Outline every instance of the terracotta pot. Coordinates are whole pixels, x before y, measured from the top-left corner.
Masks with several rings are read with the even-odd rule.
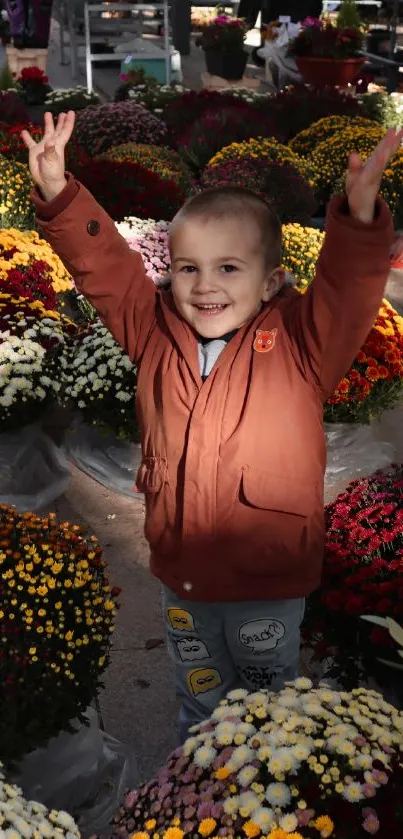
[[[348,84],[352,84],[358,75],[360,70],[364,63],[365,59],[360,57],[339,60],[323,58],[303,57],[295,57],[297,67],[305,82],[319,88],[330,86],[346,87]]]
[[[242,80],[245,70],[248,54],[243,51],[235,53],[225,53],[218,50],[205,50],[206,67],[209,74],[213,76],[217,76],[230,81]]]

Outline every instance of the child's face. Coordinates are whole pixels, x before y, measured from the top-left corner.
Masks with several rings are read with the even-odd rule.
[[[280,269],[273,270],[267,267],[259,229],[255,221],[249,218],[230,217],[225,219],[199,218],[181,220],[174,226],[171,241],[172,290],[176,306],[181,315],[201,336],[214,339],[240,327],[259,311],[262,301],[267,302],[281,287],[284,275]]]

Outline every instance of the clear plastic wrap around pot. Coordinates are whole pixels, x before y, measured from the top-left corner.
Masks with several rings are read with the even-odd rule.
[[[119,440],[114,434],[85,424],[78,420],[65,437],[63,448],[66,455],[78,468],[107,488],[122,495],[137,498],[142,498],[135,490],[135,483],[137,474],[141,461],[141,446],[124,440]]]
[[[340,424],[325,424],[325,432],[327,447],[327,465],[325,477],[325,499],[327,503],[335,498],[352,480],[389,466],[395,458],[395,450],[393,445],[376,438],[375,425],[349,424],[342,423]]]
[[[41,429],[39,425],[34,424],[12,432],[0,433],[0,504],[15,505],[21,512],[36,511],[52,503],[67,490],[70,479],[70,469],[65,455]]]
[[[100,730],[97,712],[92,707],[86,711],[88,726],[73,721],[76,733],[63,732],[51,740],[46,747],[36,750],[25,757],[11,779],[22,788],[26,798],[39,801],[49,808],[62,809],[72,814],[79,825],[83,837],[96,833],[100,836],[109,836],[108,826],[126,791],[138,786],[139,778],[136,757],[130,753],[130,749]]]

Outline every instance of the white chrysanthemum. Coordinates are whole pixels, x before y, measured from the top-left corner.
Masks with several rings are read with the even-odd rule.
[[[223,805],[224,812],[228,815],[234,815],[238,813],[240,805],[240,801],[238,796],[230,796],[224,800]]]
[[[351,803],[356,803],[360,801],[364,798],[364,795],[361,784],[357,782],[351,782],[345,786],[344,790],[342,794],[345,799]]]
[[[233,744],[234,739],[237,729],[235,724],[229,721],[225,721],[218,724],[215,730],[215,737],[218,744],[224,746]]]
[[[347,740],[342,740],[339,744],[336,750],[339,755],[351,758],[356,754],[357,749],[355,745],[351,742]]]
[[[276,723],[280,725],[285,722],[288,716],[288,712],[286,708],[278,707],[277,708],[273,708],[270,713],[272,718]]]
[[[211,719],[215,721],[221,721],[223,720],[230,715],[228,706],[219,706],[214,709],[214,710],[211,716]]]
[[[373,760],[371,754],[361,754],[354,758],[354,768],[362,770],[369,770],[372,766]]]
[[[259,771],[256,767],[251,765],[247,765],[240,770],[237,776],[237,778],[241,787],[248,787],[255,779]]]
[[[297,708],[300,704],[300,700],[299,696],[294,693],[296,692],[290,692],[284,691],[278,695],[277,702],[281,707],[290,708]]]
[[[279,822],[279,827],[283,829],[285,832],[290,834],[296,831],[298,824],[297,818],[294,813],[284,815]]]
[[[239,796],[240,805],[243,809],[248,810],[250,815],[254,811],[259,807],[261,803],[259,798],[255,792],[251,790],[247,790],[242,792]]]
[[[183,752],[185,756],[189,756],[195,751],[199,744],[197,738],[195,737],[189,737],[185,742],[183,746]]]
[[[293,686],[298,690],[303,691],[307,691],[312,689],[313,685],[312,681],[308,678],[304,677],[299,677],[292,683],[286,683],[286,687]]]
[[[269,772],[273,775],[276,776],[292,771],[297,768],[298,762],[293,751],[292,747],[280,747],[274,751],[267,764]]]
[[[246,745],[242,745],[235,748],[227,765],[230,766],[235,770],[239,769],[254,760],[254,753],[252,749]]]
[[[262,833],[267,833],[271,829],[275,822],[275,815],[273,810],[265,807],[261,806],[253,811],[252,814],[254,823],[261,829]]]
[[[212,747],[204,745],[199,747],[196,751],[193,759],[195,764],[201,768],[207,768],[211,766],[217,755],[216,750]]]
[[[264,763],[272,756],[273,750],[271,746],[263,744],[258,750],[257,753],[257,758],[258,758],[260,762]]]
[[[249,694],[248,699],[248,705],[258,706],[262,705],[266,707],[269,701],[269,697],[267,693],[264,693],[260,691]]]
[[[301,743],[297,743],[296,745],[292,746],[292,750],[295,757],[297,761],[301,763],[307,760],[311,753],[311,749],[305,744]]]
[[[238,688],[231,691],[227,694],[227,699],[231,702],[239,702],[243,700],[248,696],[248,692],[246,689],[242,688]]]
[[[49,818],[58,826],[60,826],[71,831],[75,829],[75,823],[71,815],[66,812],[61,810],[62,811],[53,811],[49,814]]]
[[[272,807],[277,807],[282,808],[286,806],[290,803],[291,799],[291,793],[289,788],[283,783],[270,783],[266,790],[266,798],[269,803]]]
[[[237,734],[243,734],[247,737],[252,737],[257,731],[256,727],[252,723],[246,722],[238,722],[236,728]]]

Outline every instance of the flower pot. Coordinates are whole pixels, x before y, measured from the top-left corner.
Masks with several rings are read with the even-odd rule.
[[[296,57],[295,60],[299,71],[303,78],[304,82],[319,88],[330,86],[346,87],[348,84],[352,84],[358,75],[360,70],[364,63],[364,58],[353,58],[336,60],[334,59],[309,57]]]
[[[205,50],[205,57],[207,70],[210,75],[220,77],[230,81],[241,80],[244,74],[248,55],[245,51],[230,53],[225,53],[218,50]]]

